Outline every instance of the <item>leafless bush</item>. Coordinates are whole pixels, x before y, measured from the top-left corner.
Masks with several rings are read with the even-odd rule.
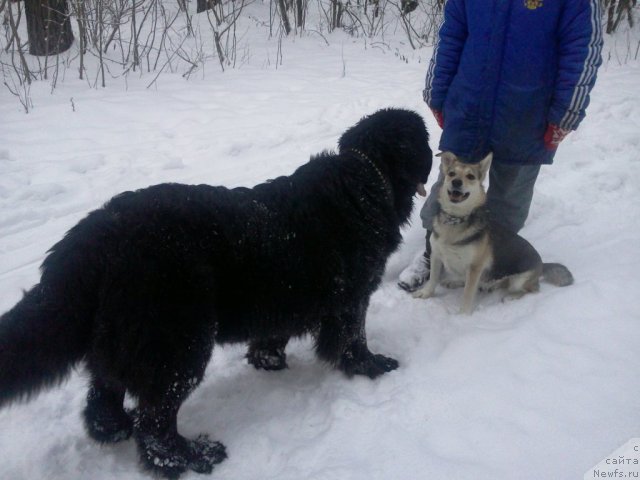
[[[621,65],[640,58],[640,30],[635,20],[640,13],[640,4],[635,0],[601,0],[603,15],[602,21],[606,31],[609,35],[609,41],[606,43],[603,55],[605,62],[614,61]]]
[[[239,57],[241,62],[247,58],[247,49],[239,43],[249,28],[268,28],[269,37],[277,37],[277,66],[282,63],[282,44],[287,36],[311,33],[319,35],[328,43],[325,33],[340,29],[356,37],[383,38],[387,31],[403,30],[413,48],[419,48],[433,42],[441,16],[441,0],[310,0],[262,0],[262,4],[254,0],[28,0],[43,5],[63,5],[55,13],[61,18],[58,25],[69,25],[69,38],[76,40],[70,47],[58,41],[51,47],[45,44],[45,53],[53,53],[53,47],[68,48],[55,54],[35,55],[29,53],[33,45],[32,30],[28,30],[24,4],[14,0],[0,0],[3,29],[0,33],[0,64],[4,87],[20,100],[25,110],[30,110],[29,89],[33,80],[49,80],[53,89],[70,71],[93,88],[105,87],[112,78],[151,74],[149,86],[155,85],[162,72],[180,73],[187,79],[211,60],[216,60],[222,70],[236,67]],[[250,13],[246,13],[249,5],[257,5]]]
[[[20,78],[11,67],[3,63],[0,63],[0,69],[3,79],[3,84],[10,94],[16,97],[24,109],[25,113],[29,113],[32,107],[32,103],[30,95],[31,82]]]
[[[226,2],[218,1],[212,9],[207,11],[207,17],[213,33],[214,42],[221,68],[224,70],[225,65],[230,66],[235,66],[237,55],[237,23],[246,5],[245,0]],[[212,16],[216,20],[213,22]]]
[[[606,16],[606,33],[611,34],[615,32],[623,19],[626,17],[631,28],[634,24],[633,8],[637,5],[637,0],[601,0],[602,6]]]
[[[443,19],[443,12],[444,4],[443,0],[420,0],[418,3],[418,12],[415,29],[416,35],[420,40],[428,45],[433,45],[437,40],[438,31]]]

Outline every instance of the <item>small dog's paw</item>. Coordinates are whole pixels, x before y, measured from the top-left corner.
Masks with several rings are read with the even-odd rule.
[[[460,315],[464,315],[468,316],[472,314],[474,309],[473,306],[462,306],[459,312]]]
[[[434,293],[433,289],[427,288],[423,288],[421,289],[416,291],[412,294],[414,298],[423,299],[427,299],[433,297],[435,292]]]

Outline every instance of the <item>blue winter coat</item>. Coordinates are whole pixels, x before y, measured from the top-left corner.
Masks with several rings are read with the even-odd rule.
[[[545,150],[543,138],[547,125],[551,123],[573,131],[584,117],[589,100],[589,93],[595,82],[597,69],[601,62],[602,36],[599,0],[448,0],[445,6],[444,19],[427,75],[424,99],[432,109],[442,111],[444,116],[444,128],[440,144],[440,150],[449,150],[471,162],[477,161],[493,150],[495,162],[515,164],[552,164],[554,152]]]

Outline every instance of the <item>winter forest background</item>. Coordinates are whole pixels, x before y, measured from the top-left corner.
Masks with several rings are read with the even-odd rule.
[[[194,1],[132,0],[39,0],[15,3],[11,0],[1,0],[4,30],[0,45],[2,52],[0,58],[5,87],[20,100],[26,112],[30,107],[29,88],[33,81],[47,80],[53,89],[64,77],[73,76],[84,79],[90,87],[105,87],[124,77],[146,75],[150,87],[162,72],[178,73],[187,79],[212,67],[223,71],[252,64],[262,65],[266,68],[277,68],[285,61],[282,44],[296,38],[315,37],[328,45],[332,42],[331,33],[337,30],[383,49],[393,48],[384,40],[390,35],[395,37],[398,32],[411,49],[417,49],[433,43],[441,17],[442,0],[367,0],[355,2],[336,0],[198,0]],[[267,57],[255,48],[261,44],[269,44],[272,48]]]
[[[87,85],[96,88],[112,85],[122,78],[145,75],[151,87],[162,72],[178,73],[185,78],[204,73],[205,68],[215,64],[222,71],[253,63],[276,68],[285,61],[282,45],[293,37],[317,37],[328,44],[332,42],[331,32],[339,30],[367,45],[388,50],[403,58],[410,51],[433,45],[442,16],[443,0],[194,0],[47,0],[0,0],[3,30],[0,40],[0,67],[5,88],[20,101],[27,113],[33,105],[29,92],[33,81],[48,81],[53,89],[60,81],[72,76],[86,81]],[[600,0],[608,35],[633,26],[636,0]],[[638,58],[640,47],[638,38],[629,38],[628,50],[620,53],[622,62]],[[272,49],[266,58],[254,48],[256,43],[271,43]]]
[[[640,433],[640,96],[640,5],[632,0],[603,0],[602,19],[606,31],[602,65],[584,122],[562,142],[553,166],[542,167],[524,234],[546,261],[565,263],[574,273],[575,285],[560,289],[543,283],[539,293],[503,303],[498,293],[480,295],[473,316],[457,315],[462,292],[442,290],[430,301],[415,300],[395,286],[399,272],[424,248],[424,234],[416,208],[400,249],[389,259],[381,288],[371,297],[366,329],[371,350],[398,358],[401,368],[376,380],[349,378],[316,360],[310,338],[295,340],[287,348],[289,369],[278,373],[257,371],[246,362],[243,345],[215,348],[203,382],[185,403],[178,418],[180,431],[190,438],[204,432],[227,445],[229,456],[209,477],[188,473],[184,480],[560,480],[640,477],[634,447],[610,454]],[[294,170],[320,151],[334,148],[341,133],[363,116],[383,107],[409,108],[423,114],[436,152],[441,131],[422,101],[421,93],[443,7],[439,0],[200,0],[0,0],[0,314],[12,307],[39,278],[39,266],[49,248],[75,223],[117,193],[163,182],[249,187]],[[87,437],[81,419],[87,388],[86,374],[80,366],[66,383],[27,403],[0,409],[0,480],[148,480],[139,467],[133,442],[101,447]],[[437,161],[428,186],[435,181]]]

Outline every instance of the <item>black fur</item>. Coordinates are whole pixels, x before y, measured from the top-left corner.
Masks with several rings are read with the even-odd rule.
[[[135,436],[144,466],[171,479],[188,469],[206,473],[226,457],[224,446],[203,437],[189,441],[177,433],[176,416],[181,404],[201,380],[215,343],[249,342],[248,360],[258,368],[277,369],[287,366],[284,351],[288,338],[310,333],[315,337],[317,354],[349,375],[362,374],[373,378],[397,367],[397,361],[368,351],[364,327],[369,298],[380,283],[387,258],[401,243],[400,226],[408,220],[417,184],[426,182],[432,162],[425,125],[416,113],[400,110],[383,110],[365,118],[341,136],[338,153],[322,153],[291,174],[249,189],[165,184],[121,194],[77,224],[51,250],[43,264],[41,280],[16,306],[0,318],[0,405],[29,396],[64,379],[73,365],[83,360],[92,378],[84,414],[87,433],[100,442],[113,442]],[[126,391],[139,401],[135,412],[125,412],[122,403]]]

